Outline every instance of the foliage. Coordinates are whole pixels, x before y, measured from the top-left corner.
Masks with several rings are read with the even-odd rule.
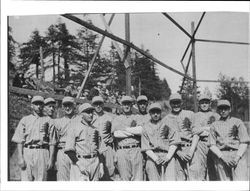
[[[232,115],[239,117],[243,119],[247,119],[249,114],[249,88],[247,83],[245,82],[243,77],[239,77],[239,80],[235,77],[231,77],[224,75],[220,73],[219,76],[219,81],[221,81],[219,86],[217,90],[217,97],[220,99],[226,99],[230,101],[232,110]]]

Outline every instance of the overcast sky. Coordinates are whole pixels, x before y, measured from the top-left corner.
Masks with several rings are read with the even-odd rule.
[[[180,60],[190,39],[170,21],[160,13],[140,13],[138,14],[130,14],[130,22],[131,42],[140,47],[143,45],[145,49],[149,49],[152,55],[166,64],[182,72],[183,71]],[[245,80],[249,80],[248,76],[249,72],[248,63],[248,46],[244,45],[222,44],[212,43],[196,42],[196,63],[197,79],[204,79],[217,80],[219,73],[234,77],[238,77],[242,76]],[[196,36],[198,38],[217,40],[222,40],[248,42],[249,34],[248,28],[249,18],[248,13],[226,12],[207,12],[201,24]],[[32,31],[37,28],[43,36],[49,25],[56,23],[59,19],[66,24],[71,34],[76,34],[76,30],[81,26],[59,15],[43,15],[41,16],[17,16],[9,18],[9,24],[13,30],[13,36],[16,41],[21,43],[28,40]],[[170,13],[170,15],[187,31],[191,33],[191,22],[193,21],[197,24],[202,13],[200,12],[185,12],[181,13],[175,12]],[[158,65],[157,67],[160,78],[166,78],[173,92],[178,91],[181,83],[182,77]],[[124,14],[116,14],[111,27],[112,32],[119,37],[124,38]],[[210,91],[214,93],[218,84],[214,83],[198,83],[202,92],[205,87],[209,87]],[[89,16],[95,25],[104,29],[99,14]],[[107,37],[101,51],[103,52],[107,51],[111,41]],[[188,55],[183,63],[186,65]],[[110,14],[105,17],[108,21]],[[190,68],[190,74],[192,74],[191,66]]]

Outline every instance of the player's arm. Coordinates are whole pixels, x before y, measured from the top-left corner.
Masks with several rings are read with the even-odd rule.
[[[113,134],[115,138],[125,138],[129,137],[134,136],[132,133],[122,130],[116,130],[116,132],[115,130]]]
[[[135,135],[141,135],[142,133],[142,128],[143,130],[142,126],[138,126],[134,127],[127,127],[126,130],[128,132]]]
[[[18,156],[18,164],[23,171],[26,167],[26,163],[24,159],[23,152],[23,143],[19,143],[17,144]]]

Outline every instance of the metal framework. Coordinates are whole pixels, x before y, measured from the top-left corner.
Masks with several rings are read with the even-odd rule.
[[[203,12],[195,29],[194,24],[195,23],[191,22],[192,30],[192,35],[188,32],[174,19],[170,15],[166,13],[161,13],[185,34],[190,38],[190,40],[186,48],[180,61],[184,71],[183,73],[169,66],[136,46],[130,42],[129,37],[129,17],[127,12],[125,15],[125,23],[128,22],[125,24],[126,36],[126,40],[123,39],[111,33],[110,28],[107,27],[107,24],[105,24],[105,19],[103,19],[104,24],[107,30],[103,30],[87,22],[82,20],[77,17],[70,14],[66,14],[60,15],[89,29],[94,31],[103,35],[103,39],[106,36],[113,40],[121,43],[127,47],[125,52],[126,54],[121,58],[124,62],[127,57],[126,65],[129,63],[129,47],[135,50],[154,62],[170,70],[171,71],[183,76],[182,84],[180,88],[180,92],[182,92],[184,84],[186,79],[193,81],[194,92],[196,92],[197,87],[196,84],[198,82],[222,82],[217,80],[202,80],[196,79],[196,71],[195,66],[196,68],[195,57],[195,42],[223,43],[228,44],[246,45],[250,45],[250,43],[242,42],[225,41],[217,40],[211,40],[194,38],[201,24],[206,12]],[[187,75],[191,59],[192,59],[193,76],[191,77]],[[191,50],[189,56],[186,66],[184,66],[183,62],[190,47],[191,45]],[[250,82],[244,81],[237,81],[237,83],[248,83]],[[193,96],[194,98],[194,103],[197,103],[197,96]],[[84,79],[85,83],[87,78],[88,78],[89,72],[88,72]],[[78,95],[80,95],[81,91],[85,84],[83,84],[80,91]],[[197,111],[197,104],[195,104],[195,111]],[[95,58],[91,59],[94,63]],[[98,45],[101,46],[102,42]],[[131,92],[128,89],[127,92]]]

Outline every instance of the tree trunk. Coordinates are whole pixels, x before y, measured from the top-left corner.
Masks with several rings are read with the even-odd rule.
[[[55,59],[55,53],[54,51],[52,55],[53,67],[53,85],[55,85],[55,64],[56,66]]]
[[[60,84],[60,47],[58,50],[58,81]]]
[[[69,66],[67,61],[67,57],[64,57],[64,63],[65,77],[65,81],[68,82],[69,80]]]

